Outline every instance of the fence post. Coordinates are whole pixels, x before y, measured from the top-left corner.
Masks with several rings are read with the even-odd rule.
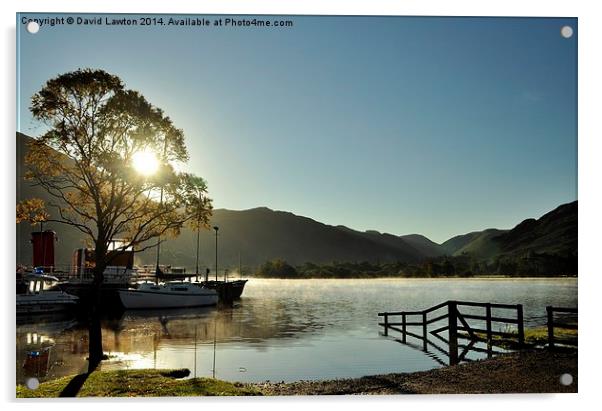
[[[423,328],[423,338],[424,336],[423,343],[423,350],[426,351],[428,347],[427,346],[427,339],[428,341],[427,332],[427,314],[424,310],[422,314]]]
[[[405,343],[406,343],[406,314],[404,313],[402,313],[402,342]]]
[[[546,308],[547,314],[547,318],[548,340],[548,346],[550,349],[554,347],[554,333],[553,312],[553,308],[552,306],[548,306]]]
[[[518,304],[517,307],[518,332],[518,337],[519,347],[523,347],[525,343],[524,330],[523,308],[523,304]]]
[[[491,304],[487,302],[486,307],[486,321],[487,343],[488,357],[492,357],[492,323],[491,316],[492,318],[491,308]]]
[[[387,336],[388,336],[388,314],[386,311],[384,314],[384,335]]]
[[[449,326],[449,349],[450,365],[454,365],[458,363],[458,345],[457,322],[457,302],[453,301],[448,302],[449,320],[448,324]]]

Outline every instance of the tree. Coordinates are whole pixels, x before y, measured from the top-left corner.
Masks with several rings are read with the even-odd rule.
[[[138,92],[126,89],[119,78],[102,70],[81,69],[52,78],[32,98],[30,109],[35,118],[47,125],[47,131],[31,143],[25,161],[27,168],[26,178],[44,189],[53,200],[47,204],[48,209],[37,199],[29,199],[17,206],[17,221],[52,221],[72,226],[80,231],[94,247],[95,265],[93,271],[90,338],[90,368],[95,368],[103,356],[98,309],[104,271],[116,254],[109,251],[111,240],[117,238],[125,240],[120,249],[133,248],[138,252],[157,245],[156,239],[178,235],[184,224],[191,220],[206,222],[211,214],[211,200],[206,197],[203,202],[197,202],[199,192],[206,193],[206,184],[201,178],[175,171],[174,164],[186,162],[188,157],[183,134],[161,110],[151,104]],[[158,172],[148,175],[140,174],[133,165],[137,153],[151,153],[148,161],[156,159]]]
[[[298,278],[298,273],[296,269],[285,261],[280,259],[274,259],[266,262],[260,266],[255,275],[259,277],[274,278]]]

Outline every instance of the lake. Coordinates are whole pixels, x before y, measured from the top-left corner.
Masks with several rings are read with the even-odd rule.
[[[110,359],[102,363],[102,369],[151,368],[189,368],[193,377],[212,377],[236,381],[290,381],[304,379],[325,379],[424,370],[440,367],[446,360],[445,355],[436,350],[422,351],[419,341],[408,339],[409,346],[396,341],[397,332],[383,337],[377,313],[382,311],[421,310],[450,299],[524,305],[525,326],[545,325],[546,305],[577,307],[577,278],[564,279],[416,279],[286,280],[252,279],[248,282],[241,300],[232,308],[125,312],[118,318],[103,320],[103,346]],[[54,318],[17,325],[17,382],[22,383],[28,376],[35,376],[42,381],[85,371],[87,366],[87,330],[73,318]],[[486,354],[469,353],[468,359],[482,358]]]

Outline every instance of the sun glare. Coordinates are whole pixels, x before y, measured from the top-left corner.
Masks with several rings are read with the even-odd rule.
[[[157,172],[159,166],[159,162],[154,152],[149,150],[145,150],[134,153],[132,157],[132,164],[135,170],[141,174],[147,176],[151,175]]]

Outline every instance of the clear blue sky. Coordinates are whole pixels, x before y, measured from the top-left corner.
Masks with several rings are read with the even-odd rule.
[[[206,178],[216,208],[241,209],[263,206],[307,216],[325,223],[399,234],[422,233],[438,243],[458,234],[490,227],[509,228],[528,217],[538,217],[560,204],[577,199],[577,19],[342,17],[284,17],[295,24],[292,28],[58,26],[44,27],[35,35],[28,34],[18,20],[19,62],[19,131],[36,136],[41,130],[28,113],[29,99],[50,77],[79,68],[100,68],[122,77],[127,87],[141,92],[155,105],[162,108],[185,133],[191,159],[186,169]],[[562,26],[571,25],[575,34],[569,40],[559,34]],[[40,19],[48,15],[22,14]],[[212,20],[224,16],[204,16]]]

